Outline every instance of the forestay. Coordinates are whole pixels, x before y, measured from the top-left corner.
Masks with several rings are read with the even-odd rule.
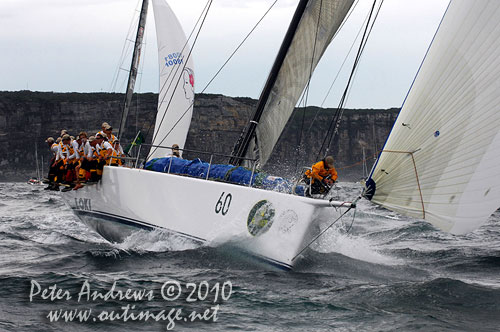
[[[251,158],[259,157],[261,167],[266,163],[299,98],[315,68],[352,5],[353,0],[333,0],[329,1],[311,0],[304,11],[297,29],[279,72],[275,83],[267,100],[258,125],[256,131],[257,146],[259,152],[258,156],[254,156],[255,144],[254,140],[247,150],[246,157]]]
[[[167,3],[163,0],[152,0],[155,19],[158,51],[160,82],[158,108],[153,139],[153,145],[170,146],[177,143],[182,150],[184,146],[191,121],[194,98],[194,71],[192,58],[188,57],[190,50],[183,30],[177,18]],[[167,150],[153,148],[148,159],[163,157],[167,154]]]
[[[500,205],[500,2],[495,0],[487,1],[454,0],[450,4],[423,62],[396,122],[369,180],[368,194],[376,187],[372,201],[390,209],[413,217],[425,219],[442,229],[454,233],[463,233],[473,230],[483,224]]]

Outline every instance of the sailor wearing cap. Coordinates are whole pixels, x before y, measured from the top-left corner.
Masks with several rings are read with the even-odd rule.
[[[71,137],[67,134],[62,135],[62,141],[59,145],[59,152],[60,158],[63,162],[65,172],[64,182],[68,184],[72,182],[75,178],[74,167],[75,169],[75,162],[78,156],[78,152],[75,150],[74,146],[71,141]]]
[[[97,172],[97,164],[99,155],[96,148],[98,142],[94,136],[90,136],[88,140],[89,145],[85,153],[86,158],[82,168],[84,168],[87,173],[87,181],[91,181],[93,182],[98,181]]]
[[[113,128],[109,125],[105,127],[105,131],[104,131],[106,135],[105,138],[107,138],[108,142],[113,146],[113,149],[115,149],[119,156],[124,156],[124,152],[122,147],[119,143],[116,147],[115,144],[115,143],[118,139],[112,132]]]
[[[119,139],[115,139],[115,140],[113,143],[113,150],[110,161],[110,166],[122,166],[123,164],[123,160],[115,157],[124,157],[125,155],[122,150],[121,148]]]
[[[98,154],[99,155],[97,163],[97,175],[99,179],[101,178],[104,166],[105,165],[109,165],[111,155],[113,150],[112,146],[101,134],[97,134],[96,139],[97,143],[95,147]]]
[[[114,144],[114,142],[117,138],[116,136],[112,134],[112,130],[113,128],[109,125],[107,125],[104,130],[105,136],[110,144]]]
[[[102,135],[104,138],[106,135],[105,131],[106,127],[110,126],[107,122],[103,122],[101,126],[101,131],[97,132],[95,136],[96,138],[98,134]]]
[[[69,156],[70,149],[71,145],[70,137],[68,134],[64,134],[58,144],[58,153],[56,157],[56,161],[60,162],[61,160],[64,164],[66,163]]]

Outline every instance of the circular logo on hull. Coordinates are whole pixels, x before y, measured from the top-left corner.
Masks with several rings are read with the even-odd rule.
[[[279,229],[281,233],[290,233],[295,224],[298,222],[298,216],[296,212],[292,210],[286,210],[278,217],[278,221]]]
[[[272,224],[274,219],[275,211],[272,205],[269,201],[265,200],[261,200],[255,204],[248,215],[247,224],[248,231],[254,236],[260,235],[268,231]]]

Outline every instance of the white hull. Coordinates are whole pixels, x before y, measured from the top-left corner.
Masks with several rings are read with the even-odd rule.
[[[113,242],[120,242],[134,230],[141,229],[163,229],[202,243],[214,243],[230,242],[257,257],[262,258],[274,265],[287,269],[293,266],[293,259],[319,231],[318,222],[334,216],[335,211],[327,201],[296,196],[231,184],[150,171],[141,169],[133,169],[118,167],[105,167],[102,180],[96,185],[88,185],[76,191],[62,192],[62,197],[80,219],[105,238]],[[255,219],[260,226],[249,229],[247,224]]]

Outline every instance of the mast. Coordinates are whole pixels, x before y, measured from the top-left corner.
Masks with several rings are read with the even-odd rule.
[[[35,152],[36,168],[37,180],[40,180],[41,179],[40,175],[40,171],[38,161],[38,156],[37,145],[35,142]]]
[[[143,0],[137,31],[134,48],[129,74],[127,87],[124,105],[118,135],[119,138],[123,135],[130,106],[136,80],[139,64],[140,54],[142,47],[142,43],[143,39],[148,7],[148,0]]]
[[[270,73],[260,97],[255,111],[252,118],[233,149],[232,156],[229,161],[230,164],[241,165],[243,161],[241,158],[246,154],[252,138],[254,137],[256,128],[259,122],[265,106],[275,83],[289,48],[293,40],[296,31],[309,0],[300,0],[289,27],[283,41]]]

